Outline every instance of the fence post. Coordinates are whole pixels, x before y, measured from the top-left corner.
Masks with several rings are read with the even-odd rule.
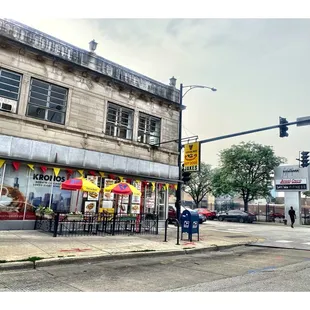
[[[157,213],[156,215],[156,235],[158,235],[159,229],[159,217]]]
[[[116,213],[114,213],[113,220],[112,231],[112,235],[114,235],[115,231],[115,225],[116,217]]]
[[[61,214],[57,213],[56,213],[54,225],[54,230],[53,237],[57,237],[58,228],[59,220],[59,215]]]
[[[180,231],[179,233],[180,224],[178,220],[176,218],[177,230],[177,241],[176,245],[180,245],[179,240],[180,238],[179,237]]]
[[[167,242],[167,235],[168,223],[169,219],[166,219],[165,224],[165,231],[164,238],[164,242]]]

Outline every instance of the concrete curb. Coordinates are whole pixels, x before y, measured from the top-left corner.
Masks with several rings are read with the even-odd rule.
[[[164,256],[187,255],[209,252],[224,250],[236,247],[243,246],[247,245],[249,243],[242,243],[238,244],[234,244],[221,246],[214,246],[202,248],[187,249],[183,249],[170,251],[160,251],[138,252],[134,253],[130,252],[118,254],[107,255],[89,256],[75,257],[53,258],[49,258],[40,260],[33,262],[25,261],[27,262],[9,262],[0,264],[0,271],[22,269],[35,269],[39,267],[45,267],[49,266],[79,263],[98,262],[116,260],[132,259],[136,258],[157,257]]]
[[[292,247],[275,246],[269,245],[258,244],[254,244],[248,243],[250,244],[245,244],[245,246],[252,246],[264,248],[268,248],[284,250],[291,250],[306,251],[310,251],[310,249],[304,249]]]
[[[12,270],[29,269],[35,269],[35,265],[34,262],[26,261],[24,262],[13,262],[1,263],[0,266],[0,272],[4,270]]]

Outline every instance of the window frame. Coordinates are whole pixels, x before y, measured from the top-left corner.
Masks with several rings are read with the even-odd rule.
[[[0,97],[10,100],[14,101],[17,103],[16,108],[16,112],[13,113],[17,113],[20,97],[22,86],[23,74],[12,70],[7,69],[3,67],[0,67],[0,78],[3,78],[15,81],[17,82],[17,80],[14,80],[9,77],[6,77],[2,75],[2,72],[7,72],[10,74],[14,75],[19,76],[19,80],[18,83],[19,83],[18,87],[18,91],[15,93],[17,96],[13,98],[9,96],[0,94]],[[0,85],[0,90],[4,91],[8,93],[13,93],[14,95],[14,92],[6,90],[7,89],[1,88],[1,84]],[[0,82],[11,87],[16,87],[18,86],[8,84],[3,82],[0,81]]]
[[[160,144],[161,139],[162,119],[158,117],[148,114],[141,112],[139,112],[138,129],[138,142],[141,143],[151,145],[156,145]],[[152,134],[151,133],[151,122],[154,121],[158,124],[159,124],[159,128],[158,135]],[[141,129],[140,123],[142,118],[145,118],[145,123],[143,127],[145,128]],[[154,143],[150,142],[151,137],[155,138],[156,139],[157,137],[158,141]],[[141,140],[143,141],[139,141],[140,133],[142,133],[141,135],[142,139]]]
[[[26,112],[26,116],[32,118],[47,122],[53,124],[61,125],[65,125],[66,121],[67,112],[69,95],[69,88],[55,84],[48,81],[43,80],[33,77],[31,77],[27,102]],[[44,110],[44,118],[35,116],[28,113],[30,107]],[[49,113],[52,112],[57,113],[63,116],[63,122],[56,122],[49,119]],[[47,90],[47,95],[39,91]],[[42,87],[41,84],[47,84],[47,88]],[[57,108],[58,105],[62,108],[59,111]],[[61,90],[65,93],[58,92],[57,89]],[[56,97],[58,95],[63,96],[63,98]],[[31,101],[31,99],[37,100],[37,102]],[[42,105],[38,103],[38,101],[42,101]],[[41,98],[46,96],[46,99],[41,99]],[[62,104],[56,102],[62,101]],[[37,96],[33,96],[33,94],[37,94]],[[53,105],[57,106],[54,109]],[[34,83],[37,82],[37,85]]]
[[[133,140],[134,118],[134,110],[112,102],[108,102],[106,116],[105,134],[112,137],[117,138],[128,140]],[[125,113],[128,113],[128,125],[126,126],[122,123],[122,119],[123,119]],[[110,113],[113,114],[113,112],[115,113],[115,120],[109,120],[109,117]],[[126,130],[126,136],[125,138],[121,136],[121,130]],[[113,134],[111,133],[112,129],[113,127]],[[111,111],[113,109],[114,111]]]

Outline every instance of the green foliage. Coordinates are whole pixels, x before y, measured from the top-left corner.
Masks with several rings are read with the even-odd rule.
[[[203,163],[201,163],[201,167],[200,172],[191,173],[191,179],[188,184],[184,186],[183,190],[191,196],[197,207],[199,204],[208,193],[211,192],[211,187],[212,173],[211,166],[207,164]]]
[[[310,197],[310,191],[307,191],[303,192],[303,195],[307,197]]]
[[[212,192],[217,197],[223,195],[238,195],[243,199],[245,211],[247,210],[248,202],[261,197],[266,198],[270,196],[271,176],[274,168],[285,162],[285,159],[275,155],[273,150],[270,146],[266,146],[252,142],[243,142],[238,145],[234,145],[230,148],[222,150],[220,153],[220,166],[214,173],[212,181]]]

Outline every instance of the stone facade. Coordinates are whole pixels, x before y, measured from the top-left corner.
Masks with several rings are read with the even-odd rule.
[[[171,177],[177,177],[177,143],[173,142],[154,147],[147,144],[137,142],[138,134],[138,122],[139,112],[155,116],[161,119],[161,142],[177,139],[178,135],[179,99],[179,92],[175,87],[159,83],[108,61],[91,53],[80,50],[65,43],[35,30],[17,23],[0,19],[0,68],[6,69],[22,74],[22,80],[18,105],[17,113],[11,113],[0,111],[0,134],[81,149],[128,157],[167,165],[176,168]],[[31,78],[43,80],[68,89],[68,101],[64,126],[32,118],[26,116],[29,92],[29,86]],[[133,135],[132,141],[105,135],[107,109],[108,101],[134,110]]]

